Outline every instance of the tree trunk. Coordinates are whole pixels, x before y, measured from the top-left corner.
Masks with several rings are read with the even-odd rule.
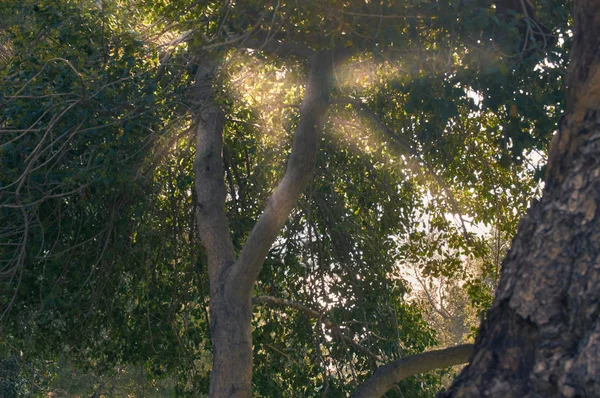
[[[213,369],[211,374],[210,397],[251,396],[251,365],[252,361],[251,322],[251,307],[249,303],[231,294],[225,279],[235,263],[235,252],[230,235],[225,210],[225,199],[226,195],[222,154],[223,144],[224,113],[216,103],[214,79],[217,71],[217,64],[208,57],[202,57],[198,67],[196,89],[196,96],[199,106],[196,134],[195,188],[198,200],[198,221],[200,237],[207,252],[211,300],[210,305],[210,324],[213,353]]]
[[[575,39],[567,83],[567,111],[561,122],[560,130],[551,146],[546,187],[542,200],[534,204],[520,225],[519,230],[505,261],[495,301],[482,325],[470,363],[456,380],[448,392],[438,395],[445,397],[600,397],[600,230],[600,221],[597,210],[600,203],[600,3],[596,0],[579,0],[574,4]]]
[[[253,286],[270,248],[307,185],[311,181],[317,154],[318,144],[329,104],[328,100],[333,59],[329,52],[316,52],[311,57],[311,66],[299,121],[285,174],[267,203],[264,212],[257,221],[237,259],[232,243],[225,212],[225,201],[226,195],[222,154],[224,121],[223,113],[215,101],[213,82],[217,67],[210,59],[203,59],[198,68],[196,95],[200,108],[197,123],[197,150],[195,166],[195,186],[198,199],[198,221],[200,237],[208,255],[208,270],[210,282],[210,323],[213,357],[209,396],[216,398],[231,397],[248,398],[252,396],[252,341],[251,330]]]
[[[221,285],[219,289],[211,289],[211,291],[220,290],[211,295],[210,310],[211,318],[210,322],[212,349],[214,357],[210,385],[209,397],[252,397],[252,362],[253,358],[251,325],[252,313],[251,297],[246,300],[241,299],[236,295],[228,294],[227,286]]]

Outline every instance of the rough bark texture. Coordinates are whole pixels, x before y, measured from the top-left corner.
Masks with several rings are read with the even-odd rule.
[[[600,230],[598,207],[600,200],[600,3],[596,0],[575,1],[575,43],[571,53],[571,63],[569,71],[567,111],[551,147],[547,183],[542,200],[534,205],[521,223],[517,236],[505,261],[496,298],[482,326],[470,364],[455,381],[451,389],[439,397],[600,397]]]
[[[225,192],[223,162],[222,156],[224,119],[222,110],[215,103],[213,81],[217,66],[208,59],[203,59],[199,67],[196,94],[201,105],[197,125],[197,155],[195,167],[196,189],[199,210],[198,221],[201,240],[207,251],[210,285],[210,322],[213,357],[209,397],[252,397],[252,349],[251,328],[252,306],[251,297],[252,289],[265,258],[284,223],[312,177],[322,128],[328,108],[329,80],[332,68],[332,59],[328,51],[313,54],[311,61],[311,67],[300,117],[285,175],[269,200],[264,211],[251,232],[237,261],[231,239],[225,212]]]

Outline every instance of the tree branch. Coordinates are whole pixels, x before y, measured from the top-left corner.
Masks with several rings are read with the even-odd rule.
[[[252,287],[271,246],[306,187],[312,178],[321,133],[329,104],[330,78],[333,60],[329,52],[317,52],[311,59],[311,67],[304,99],[300,111],[300,120],[294,136],[292,150],[285,174],[272,195],[268,200],[264,211],[252,230],[241,252],[235,267],[232,272],[229,286],[236,290],[235,294],[250,296]]]
[[[309,47],[296,42],[279,40],[269,35],[265,32],[261,32],[253,37],[242,41],[238,47],[242,47],[251,49],[255,49],[280,56],[286,57],[292,55],[304,58],[311,58],[316,52]]]
[[[429,290],[429,289],[426,284],[421,277],[420,277],[417,272],[416,278],[419,283],[423,289],[430,304],[434,311],[440,315],[443,319],[447,320],[451,319],[451,317],[443,308],[443,306],[440,299],[440,308],[438,308],[438,307]]]
[[[376,398],[380,397],[387,391],[394,387],[395,384],[406,378],[420,373],[424,373],[432,370],[465,363],[468,362],[470,356],[473,350],[473,344],[466,344],[427,352],[406,357],[392,362],[378,369],[372,376],[350,395],[350,398]]]
[[[268,32],[262,31],[256,31],[257,25],[241,35],[229,35],[227,40],[204,45],[200,48],[205,51],[221,47],[230,47],[253,49],[280,56],[285,57],[292,55],[308,59],[315,55],[315,51],[308,46],[295,41],[285,40],[278,39]],[[204,41],[209,42],[209,38],[203,35]]]
[[[252,301],[253,305],[266,304],[296,309],[309,317],[317,319],[321,321],[323,325],[332,331],[334,335],[353,347],[358,351],[368,356],[375,361],[381,362],[381,358],[366,348],[357,343],[352,339],[344,335],[337,324],[328,319],[323,313],[315,310],[303,304],[276,297],[268,296],[257,296],[259,297],[254,297]]]
[[[208,270],[212,289],[216,281],[216,274],[233,264],[235,260],[235,253],[225,212],[225,200],[226,194],[222,153],[223,149],[223,131],[225,118],[223,112],[215,102],[213,79],[218,66],[206,56],[200,63],[197,74],[196,98],[201,105],[198,116],[196,131],[197,136],[196,151],[196,158],[194,166],[195,178],[195,187],[198,199],[198,223],[200,238],[208,254]]]

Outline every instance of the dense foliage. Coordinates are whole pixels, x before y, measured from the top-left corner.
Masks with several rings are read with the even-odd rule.
[[[179,395],[207,393],[211,346],[208,325],[208,287],[205,255],[198,238],[193,181],[195,111],[203,105],[193,98],[196,65],[200,57],[213,57],[220,65],[217,97],[226,114],[224,158],[228,216],[234,244],[239,251],[284,169],[299,111],[307,65],[299,57],[243,48],[255,33],[316,48],[351,47],[357,54],[335,72],[333,107],[322,140],[315,177],[270,252],[256,286],[256,296],[272,296],[303,304],[322,314],[317,318],[291,307],[256,305],[254,321],[254,385],[260,396],[344,396],[380,364],[437,345],[436,332],[425,321],[418,301],[411,301],[407,267],[417,267],[422,277],[441,277],[466,290],[478,311],[488,305],[500,263],[492,243],[505,242],[516,232],[516,223],[540,189],[545,150],[564,106],[563,89],[570,35],[564,3],[557,0],[540,1],[536,23],[553,31],[547,42],[532,34],[523,39],[523,19],[483,1],[340,1],[214,2],[172,1],[0,0],[0,54],[0,396],[39,394],[52,388],[54,375],[71,368],[111,378],[132,366],[143,366],[152,385],[165,376]],[[440,388],[441,372],[400,382],[396,396],[430,396]],[[495,241],[484,235],[493,229]]]

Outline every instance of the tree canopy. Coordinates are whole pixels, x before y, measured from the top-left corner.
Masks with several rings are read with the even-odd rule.
[[[565,107],[565,81],[572,28],[567,1],[542,0],[534,4],[511,0],[289,1],[0,0],[0,385],[0,396],[40,394],[51,390],[65,361],[78,370],[115,378],[129,365],[141,366],[153,384],[169,378],[177,395],[207,395],[215,345],[210,302],[218,294],[215,274],[231,268],[211,268],[211,248],[228,243],[205,232],[221,199],[234,262],[264,244],[251,234],[265,208],[278,206],[276,190],[300,190],[288,213],[273,216],[286,222],[266,246],[266,259],[259,256],[256,283],[252,283],[252,385],[255,396],[346,396],[384,364],[436,347],[441,335],[427,322],[406,271],[415,267],[420,277],[450,279],[479,313],[490,307],[505,243],[516,234],[518,221],[541,192],[548,145]],[[402,380],[387,396],[430,397],[441,389],[442,370]],[[300,169],[301,184],[283,185],[294,164],[304,162],[311,140],[315,141],[314,169]],[[222,136],[210,136],[209,124],[222,125]],[[316,130],[312,139],[298,134],[303,127]],[[98,394],[111,394],[100,381],[94,386]]]

